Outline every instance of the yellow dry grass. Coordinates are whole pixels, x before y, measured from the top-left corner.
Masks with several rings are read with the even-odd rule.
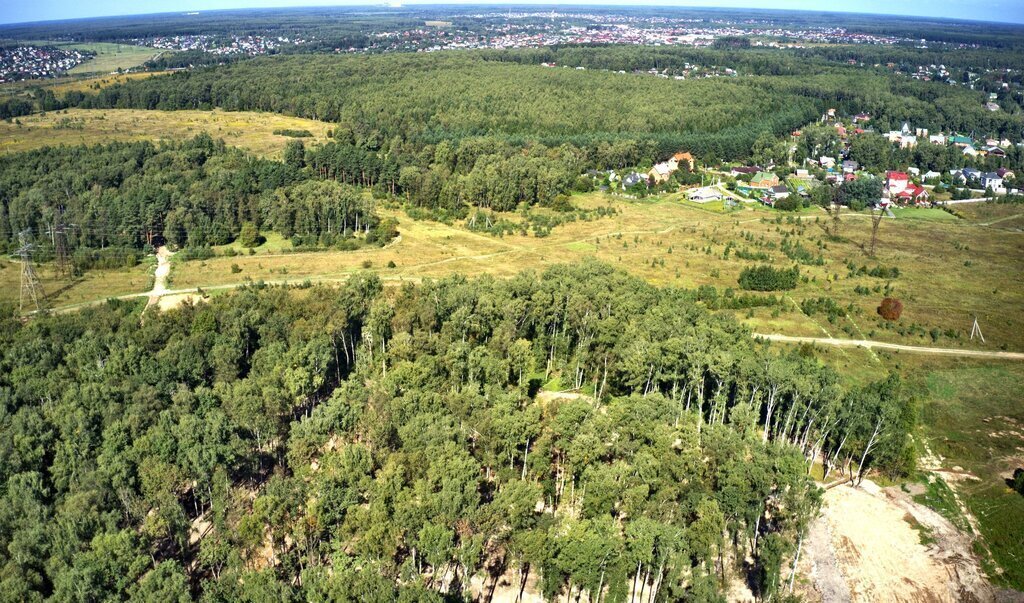
[[[1003,230],[973,217],[952,222],[904,218],[883,221],[876,258],[868,258],[862,247],[870,238],[870,221],[863,214],[844,217],[840,241],[829,240],[815,223],[818,213],[804,213],[799,220],[752,204],[730,213],[716,213],[665,200],[626,201],[593,194],[573,198],[583,208],[611,204],[619,211],[614,217],[571,223],[555,228],[548,237],[513,235],[502,237],[472,232],[462,226],[412,220],[400,209],[381,210],[399,219],[400,239],[385,248],[367,248],[356,251],[283,252],[286,245],[270,246],[257,254],[175,263],[169,287],[176,290],[202,288],[211,292],[258,280],[270,283],[339,282],[368,264],[388,282],[414,281],[456,273],[508,277],[526,269],[542,270],[548,266],[592,257],[633,273],[656,285],[692,288],[704,285],[736,289],[741,269],[761,262],[737,258],[736,250],[767,253],[773,265],[787,267],[794,263],[779,248],[784,237],[824,256],[825,265],[799,267],[808,280],[786,294],[783,306],[729,311],[757,331],[798,335],[881,340],[919,345],[1024,351],[1024,243],[1021,233]],[[892,282],[893,294],[904,302],[905,310],[897,329],[887,328],[875,311],[888,281],[864,275],[849,277],[846,261],[862,266],[896,266],[902,274]],[[808,317],[799,309],[802,300],[829,297],[842,307],[853,309],[832,324],[821,313]],[[873,366],[884,355],[857,350],[837,350],[828,352],[852,369],[869,360]],[[113,278],[108,287],[97,283],[96,297],[126,293],[124,282]],[[976,313],[984,331],[987,343],[969,342],[971,320]],[[66,299],[85,300],[86,293],[71,291]],[[932,329],[959,335],[931,337]],[[723,252],[731,241],[732,249],[727,258]]]
[[[489,274],[505,278],[524,269],[541,270],[550,265],[593,257],[629,271],[655,284],[692,288],[702,285],[736,289],[740,270],[758,262],[736,258],[735,249],[767,252],[775,266],[790,266],[793,262],[778,249],[784,236],[824,255],[825,266],[800,266],[809,281],[786,293],[786,303],[777,311],[772,308],[732,311],[755,330],[796,335],[866,338],[922,345],[1024,350],[1024,320],[1018,310],[1024,306],[1024,237],[965,220],[950,222],[904,219],[884,221],[876,258],[868,258],[859,245],[868,243],[870,222],[863,216],[847,216],[840,241],[829,241],[814,223],[814,214],[804,217],[805,226],[774,222],[778,213],[752,206],[730,214],[716,214],[658,200],[639,202],[612,201],[619,211],[615,217],[560,226],[545,238],[517,235],[500,238],[434,222],[413,221],[399,211],[401,240],[386,249],[366,249],[354,252],[269,253],[180,264],[175,267],[173,288],[226,286],[246,280],[271,282],[340,281],[369,261],[388,280],[414,280],[460,272],[468,275]],[[904,301],[903,333],[885,327],[875,310],[883,295],[881,291],[887,281],[867,276],[848,277],[847,260],[859,266],[897,266],[902,276],[892,281],[893,295]],[[828,297],[844,308],[852,304],[853,310],[833,325],[820,314],[808,318],[800,309],[800,301],[820,297]],[[968,341],[971,319],[976,313],[985,331],[987,344]],[[608,203],[604,197],[596,195],[576,198],[584,206]],[[959,333],[959,339],[942,335],[934,342],[928,332],[934,329]],[[726,259],[722,252],[731,240],[734,251]],[[857,293],[858,286],[872,290],[867,294]],[[233,264],[241,269],[240,274],[230,271]],[[920,327],[908,334],[911,323]]]
[[[0,123],[0,152],[5,153],[29,150],[45,146],[95,144],[118,141],[153,140],[180,140],[205,132],[217,139],[223,139],[229,146],[236,146],[258,155],[268,157],[278,156],[291,138],[272,133],[279,129],[307,130],[314,136],[302,139],[307,145],[320,143],[327,139],[326,132],[332,125],[323,122],[268,113],[209,111],[161,111],[114,109],[69,109],[65,111],[21,117],[14,123]]]

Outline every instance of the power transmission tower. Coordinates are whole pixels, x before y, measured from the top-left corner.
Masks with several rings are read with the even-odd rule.
[[[970,338],[972,341],[976,336],[980,339],[982,343],[986,343],[983,336],[976,316],[975,315]]]
[[[23,312],[28,301],[34,304],[37,312],[42,311],[45,303],[45,295],[36,273],[32,259],[32,253],[35,247],[28,239],[29,230],[25,230],[19,233],[20,248],[15,252],[20,258],[22,266],[21,275],[21,284],[19,306],[19,311]]]
[[[74,225],[63,223],[63,206],[55,213],[53,226],[48,231],[54,247],[55,255],[56,271],[58,278],[64,278],[71,279],[74,272],[67,237],[68,230],[74,227]]]

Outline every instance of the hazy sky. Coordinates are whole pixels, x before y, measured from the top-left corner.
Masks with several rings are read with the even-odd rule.
[[[667,5],[678,6],[711,6],[749,8],[771,8],[817,10],[946,17],[1002,22],[1024,23],[1024,0],[853,0],[846,2],[824,2],[807,0],[646,0],[635,2],[624,0],[572,0],[558,4]],[[0,23],[10,23],[100,16],[258,7],[354,5],[381,4],[368,1],[266,0],[97,0],[92,2],[80,0],[0,0]],[[508,2],[493,2],[446,0],[424,2],[409,0],[406,4],[426,3],[437,4],[507,4]],[[520,0],[516,4],[537,3],[552,4],[551,0],[542,1]]]

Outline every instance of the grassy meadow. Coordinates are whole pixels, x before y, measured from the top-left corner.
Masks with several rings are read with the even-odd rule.
[[[337,281],[368,264],[389,281],[438,277],[454,272],[508,276],[526,268],[540,270],[549,265],[592,257],[626,269],[656,284],[692,288],[704,285],[736,289],[739,272],[747,266],[767,262],[787,267],[797,262],[780,249],[785,239],[791,250],[798,245],[807,258],[799,267],[805,279],[795,290],[776,294],[785,297],[781,305],[732,312],[757,331],[795,335],[864,338],[919,345],[1024,350],[1024,319],[1017,310],[1024,306],[1023,240],[1018,233],[997,230],[970,218],[958,218],[940,210],[908,210],[881,225],[876,259],[868,258],[860,246],[870,239],[870,221],[866,214],[844,216],[840,241],[830,240],[816,221],[824,222],[824,213],[804,213],[797,219],[751,204],[722,213],[708,207],[693,208],[668,199],[625,201],[594,194],[575,197],[576,204],[588,208],[610,203],[619,211],[614,217],[564,224],[545,237],[518,234],[499,237],[470,231],[460,225],[411,220],[399,209],[384,210],[400,219],[401,240],[384,249],[288,253],[286,242],[256,250],[257,254],[182,263],[174,267],[175,288],[226,286],[248,279],[280,282]],[[882,321],[875,311],[887,287],[906,305],[900,322],[893,324]],[[821,298],[832,299],[842,312],[830,321],[824,311],[806,315],[800,303]],[[861,267],[898,267],[901,275],[891,280],[857,273]],[[968,341],[973,315],[977,315],[987,343]],[[764,254],[767,260],[743,259],[751,254]],[[851,275],[847,261],[859,269]],[[935,220],[935,211],[949,217]]]
[[[593,257],[629,271],[655,284],[691,288],[712,284],[722,296],[729,287],[739,294],[737,280],[743,268],[765,262],[784,267],[799,264],[802,282],[792,291],[774,293],[782,298],[780,305],[729,311],[757,332],[878,340],[917,345],[1024,351],[1024,319],[1018,310],[1024,306],[1024,237],[1011,227],[1018,206],[994,206],[964,210],[960,218],[940,210],[906,209],[881,224],[875,259],[862,249],[870,239],[870,220],[866,213],[844,215],[838,241],[827,236],[823,228],[827,216],[818,209],[791,216],[750,203],[736,208],[693,207],[675,197],[626,200],[595,193],[573,197],[576,204],[587,209],[611,204],[618,212],[612,217],[563,224],[544,237],[518,234],[499,236],[467,230],[463,225],[412,219],[395,206],[380,211],[398,218],[401,238],[384,249],[371,247],[353,251],[291,251],[291,242],[271,232],[252,255],[235,244],[214,250],[222,255],[230,248],[239,255],[176,263],[171,276],[173,289],[224,288],[248,282],[336,282],[369,265],[388,281],[416,280],[458,272],[506,277],[525,269],[543,270],[546,266]],[[286,140],[272,141],[266,130],[283,126],[265,114],[205,114],[205,122],[176,111],[177,124],[163,124],[168,137],[174,128],[198,131],[202,127],[229,135],[249,118],[264,130],[258,149],[268,155]],[[881,320],[875,309],[887,292],[904,302],[903,317],[895,324]],[[97,284],[96,297],[133,292],[124,286],[132,280],[107,276],[108,287]],[[899,268],[897,278],[878,278],[862,272],[860,268]],[[987,342],[968,340],[975,314]],[[805,301],[830,300],[832,313],[811,307]],[[58,303],[87,298],[71,289]]]
[[[279,129],[308,130],[314,136],[302,139],[307,145],[325,141],[329,123],[268,113],[209,111],[168,111],[69,109],[17,118],[13,123],[0,122],[0,153],[18,152],[46,146],[96,144],[114,141],[154,140],[178,140],[191,137],[204,132],[233,146],[237,146],[262,157],[278,157],[290,138],[272,133]]]
[[[1015,468],[1024,467],[1024,407],[1020,402],[1020,393],[1024,387],[1024,366],[1020,363],[984,362],[946,359],[939,361],[930,359],[904,372],[922,400],[922,425],[932,452],[939,457],[942,471],[977,522],[983,541],[982,558],[991,560],[988,570],[998,584],[1024,590],[1024,496],[1012,490],[1007,483]]]
[[[112,43],[90,43],[86,44],[61,44],[63,46],[96,52],[96,57],[73,68],[69,73],[74,74],[99,73],[111,73],[119,70],[127,70],[141,65],[165,51],[142,46]]]
[[[62,308],[104,300],[108,298],[149,291],[152,287],[156,261],[154,257],[148,257],[140,264],[130,269],[90,270],[80,277],[70,280],[58,278],[53,269],[52,264],[42,264],[37,267],[40,283],[49,301],[51,307]],[[18,303],[20,294],[20,285],[21,267],[20,263],[8,258],[0,258],[0,302]]]

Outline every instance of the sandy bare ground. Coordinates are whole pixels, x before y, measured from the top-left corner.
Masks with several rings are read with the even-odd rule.
[[[162,246],[157,249],[157,267],[154,276],[154,281],[153,288],[148,294],[148,300],[146,309],[159,303],[161,297],[167,294],[167,279],[171,270],[170,259],[172,254],[166,246]]]
[[[772,341],[798,343],[812,343],[844,347],[861,347],[869,349],[886,349],[922,353],[961,356],[1024,360],[1024,353],[946,348],[915,346],[868,340],[864,340],[791,336],[779,334],[767,334],[753,333],[754,337]]]
[[[896,488],[881,489],[866,479],[860,488],[844,484],[826,491],[821,516],[812,526],[805,542],[807,554],[800,566],[800,572],[809,582],[803,593],[808,599],[827,602],[840,601],[947,602],[992,602],[995,596],[971,551],[971,537],[963,534],[938,513],[914,502],[908,494]],[[928,546],[922,545],[921,528],[935,541]]]

